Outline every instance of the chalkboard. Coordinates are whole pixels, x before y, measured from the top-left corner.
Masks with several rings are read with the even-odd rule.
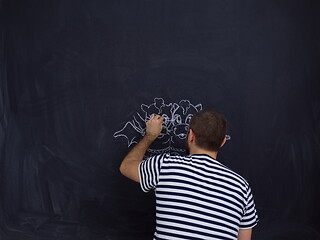
[[[184,140],[188,118],[201,109],[212,108],[223,113],[228,121],[228,141],[217,157],[220,161],[245,177],[252,186],[260,221],[254,230],[253,239],[262,240],[311,240],[320,239],[319,174],[320,138],[320,67],[319,1],[242,1],[220,0],[202,1],[190,0],[160,1],[152,0],[70,1],[54,0],[5,0],[0,2],[1,11],[0,98],[1,119],[0,138],[1,159],[0,164],[0,239],[72,240],[77,239],[143,240],[152,239],[155,223],[155,210],[154,193],[143,194],[138,184],[123,177],[118,170],[122,159],[130,149],[144,134],[144,119],[154,111],[166,115],[165,131],[148,153],[150,155],[165,151],[175,154],[184,154]]]

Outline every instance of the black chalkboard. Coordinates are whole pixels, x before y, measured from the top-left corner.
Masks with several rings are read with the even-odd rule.
[[[0,107],[1,111],[0,146],[1,151],[0,172],[0,239],[72,240],[76,239],[145,240],[153,238],[155,206],[153,193],[144,194],[138,185],[122,176],[118,169],[122,158],[143,134],[143,119],[153,111],[159,111],[178,124],[173,126],[169,120],[163,137],[167,144],[159,140],[148,154],[166,151],[183,154],[183,135],[189,116],[201,108],[212,108],[224,113],[228,121],[230,139],[218,155],[219,160],[245,177],[252,185],[260,220],[254,231],[253,239],[262,240],[311,240],[320,239],[319,173],[320,139],[320,82],[320,26],[318,1],[237,1],[221,0],[203,1],[191,0],[159,1],[153,0],[69,1],[55,0],[5,0],[0,2],[1,11],[0,64]]]

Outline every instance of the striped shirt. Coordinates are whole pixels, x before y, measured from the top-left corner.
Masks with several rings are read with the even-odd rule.
[[[162,154],[147,159],[141,162],[139,166],[140,184],[143,191],[147,192],[155,188],[156,200],[156,228],[154,239],[186,239],[190,240],[203,239],[237,239],[239,229],[245,229],[254,227],[257,223],[258,219],[251,190],[246,180],[239,175],[209,156],[205,155],[173,156],[166,154]]]

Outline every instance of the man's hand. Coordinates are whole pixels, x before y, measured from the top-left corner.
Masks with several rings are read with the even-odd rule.
[[[156,139],[158,137],[162,130],[162,123],[164,119],[164,118],[159,115],[153,115],[146,123],[146,136],[150,137],[154,139]]]
[[[120,172],[125,176],[137,182],[139,182],[139,174],[138,167],[144,156],[148,148],[157,137],[158,137],[162,130],[162,122],[164,118],[159,115],[153,115],[146,123],[146,134],[141,140],[127,155],[123,160],[120,167]]]

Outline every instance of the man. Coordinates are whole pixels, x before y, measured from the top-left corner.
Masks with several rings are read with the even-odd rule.
[[[216,160],[218,150],[226,141],[226,119],[220,114],[211,110],[204,110],[195,114],[190,121],[188,134],[186,140],[187,147],[190,155],[184,156],[171,156],[167,154],[159,155],[143,160],[145,154],[148,148],[161,132],[163,118],[159,115],[152,116],[146,123],[146,134],[142,139],[128,154],[123,160],[120,170],[123,175],[135,181],[140,183],[142,190],[146,192],[155,188],[156,200],[156,228],[154,239],[228,239],[251,240],[252,229],[258,221],[252,194],[249,186],[246,180]]]

